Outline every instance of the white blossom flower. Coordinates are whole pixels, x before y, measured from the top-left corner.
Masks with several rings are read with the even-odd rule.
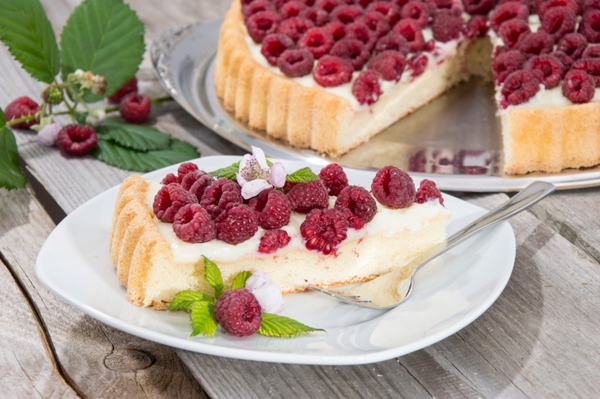
[[[255,272],[246,280],[245,287],[253,293],[257,299],[264,313],[273,313],[278,314],[282,312],[285,307],[285,301],[283,300],[283,296],[280,289],[272,282],[269,276],[260,270]]]
[[[38,133],[37,136],[38,141],[42,144],[46,146],[51,147],[55,145],[59,131],[63,128],[60,124],[56,122],[46,124]]]
[[[285,183],[286,173],[282,162],[276,162],[270,168],[267,163],[265,155],[262,149],[252,146],[252,155],[248,154],[243,156],[240,162],[238,173],[236,175],[237,181],[243,190],[241,192],[244,199],[248,199],[257,195],[263,190],[272,187],[283,187]]]

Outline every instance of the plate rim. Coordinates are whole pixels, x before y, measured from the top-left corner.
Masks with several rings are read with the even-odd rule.
[[[516,241],[514,233],[509,223],[505,221],[492,228],[498,235],[506,235],[503,248],[510,259],[499,274],[495,286],[484,300],[448,328],[444,328],[432,334],[407,344],[364,354],[335,354],[327,353],[318,356],[314,354],[288,353],[252,350],[244,350],[240,348],[217,346],[202,342],[170,336],[162,332],[128,322],[101,311],[78,298],[71,292],[66,292],[56,282],[56,277],[49,274],[47,258],[56,237],[88,207],[101,200],[116,197],[120,183],[87,201],[67,216],[52,232],[43,245],[36,260],[35,271],[39,280],[58,296],[84,313],[119,330],[172,347],[212,355],[247,360],[282,363],[324,365],[349,365],[373,363],[404,355],[429,346],[464,328],[484,313],[494,303],[504,290],[512,274],[516,256]],[[221,159],[225,161],[239,160],[239,156],[212,156],[196,159],[195,162],[210,162],[215,159]],[[459,199],[445,193],[460,205],[482,212],[483,208]],[[137,312],[156,312],[156,310],[138,307],[129,303],[125,297],[120,299]],[[177,164],[144,175],[159,175],[176,169]],[[110,255],[106,255],[111,266]],[[389,312],[397,311],[402,308],[397,308]],[[286,159],[282,162],[294,162]],[[338,327],[345,330],[350,327]],[[308,337],[316,338],[316,334]]]

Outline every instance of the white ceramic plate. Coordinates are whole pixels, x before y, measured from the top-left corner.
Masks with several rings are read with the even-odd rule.
[[[504,222],[473,238],[441,257],[418,275],[412,296],[404,305],[390,311],[375,311],[340,303],[333,299],[317,293],[305,293],[286,296],[287,306],[283,314],[314,327],[324,328],[327,332],[290,339],[269,338],[258,335],[246,338],[230,337],[219,330],[214,337],[189,337],[191,329],[187,313],[159,311],[137,307],[128,302],[125,290],[118,281],[109,254],[109,235],[112,215],[118,187],[114,187],[92,199],[74,211],[55,228],[40,251],[36,264],[37,277],[59,296],[85,313],[113,327],[158,343],[201,353],[241,359],[287,363],[344,365],[378,362],[409,353],[437,342],[465,327],[490,307],[505,287],[511,274],[515,257],[515,236],[509,224]],[[448,234],[452,233],[483,213],[483,209],[445,194],[446,206],[453,212]],[[201,158],[195,161],[202,169],[209,171],[232,164],[240,157],[221,156]],[[350,183],[369,187],[374,172],[348,170]],[[176,165],[146,175],[147,180],[160,181],[167,172],[176,172]],[[288,172],[303,167],[304,163],[284,161]]]

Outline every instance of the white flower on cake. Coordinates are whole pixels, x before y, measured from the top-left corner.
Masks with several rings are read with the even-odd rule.
[[[280,314],[284,309],[286,304],[280,289],[272,282],[269,276],[260,270],[253,273],[246,281],[245,287],[253,293],[258,301],[264,313],[269,313]]]
[[[239,166],[239,170],[236,176],[238,184],[242,187],[241,193],[244,199],[248,199],[257,196],[263,190],[272,187],[276,187],[280,188],[284,186],[286,178],[286,173],[282,162],[275,162],[269,167],[263,150],[259,148],[252,146],[252,154],[247,154],[242,157]]]

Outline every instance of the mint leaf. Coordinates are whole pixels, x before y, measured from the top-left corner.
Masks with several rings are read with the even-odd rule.
[[[191,305],[197,301],[214,302],[214,298],[210,297],[210,296],[200,292],[189,290],[184,290],[176,294],[168,308],[168,310],[174,311],[178,310],[189,311],[191,310]]]
[[[4,124],[4,127],[0,128],[0,187],[4,187],[8,189],[21,188],[25,187],[27,179],[19,167],[17,146],[15,138],[12,131],[6,126],[5,115],[0,109],[0,120],[4,121],[0,126]]]
[[[313,173],[309,167],[304,167],[293,172],[286,177],[286,181],[294,183],[301,183],[310,181],[318,179],[317,175]]]
[[[234,278],[231,289],[233,290],[239,288],[243,288],[245,285],[246,281],[252,274],[252,273],[248,271],[245,271],[241,272]]]
[[[236,176],[239,170],[239,166],[240,162],[237,162],[233,164],[224,168],[219,169],[208,173],[216,177],[221,177],[236,181],[237,177]]]
[[[205,278],[210,286],[215,290],[215,299],[219,299],[222,294],[224,290],[222,275],[219,268],[215,263],[204,257],[205,271]]]
[[[106,95],[112,94],[136,73],[141,62],[145,47],[143,39],[144,27],[134,11],[121,0],[85,0],[75,8],[63,29],[61,36],[62,64],[62,78],[66,81],[68,75],[78,69],[91,72],[105,77],[108,83]],[[85,97],[86,101],[90,102],[99,101],[103,97],[89,93]]]
[[[38,0],[1,0],[0,5],[0,40],[4,42],[13,56],[33,78],[46,83],[52,83],[60,70],[60,60],[59,51],[54,32],[42,6]]]
[[[190,336],[196,336],[200,334],[213,336],[215,333],[217,328],[217,324],[214,318],[214,302],[202,301],[195,301],[190,308],[190,319],[193,329],[193,330]]]
[[[326,330],[313,328],[303,324],[293,319],[275,314],[263,313],[261,325],[258,331],[259,334],[271,337],[294,337],[304,333],[315,331],[324,331]]]
[[[139,125],[124,124],[116,120],[107,118],[102,125],[96,128],[97,134],[104,134],[106,138],[111,140],[116,143],[129,148],[140,151],[161,150],[168,149],[171,142],[171,136],[151,127]]]
[[[144,152],[134,150],[117,144],[106,138],[104,134],[100,134],[97,147],[90,153],[99,160],[113,166],[127,170],[141,172],[149,172],[164,167],[200,157],[198,151],[188,143],[173,138],[168,149]]]

